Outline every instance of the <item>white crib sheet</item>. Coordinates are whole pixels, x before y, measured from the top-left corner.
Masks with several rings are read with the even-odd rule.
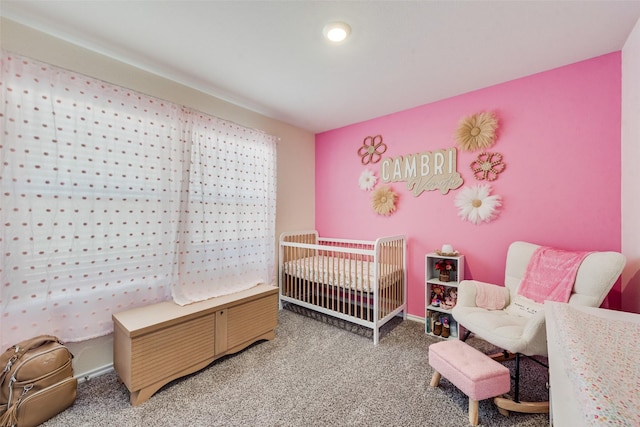
[[[371,293],[374,289],[374,276],[376,263],[372,262],[319,255],[290,261],[283,263],[283,272],[292,276],[319,283]],[[401,269],[390,265],[381,265],[381,272],[385,272],[387,277],[402,270]],[[388,280],[380,280],[380,282],[390,284]]]

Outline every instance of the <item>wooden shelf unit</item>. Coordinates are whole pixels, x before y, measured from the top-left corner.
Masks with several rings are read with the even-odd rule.
[[[266,285],[259,285],[247,290],[183,306],[167,301],[114,314],[114,368],[119,378],[130,392],[130,403],[135,406],[144,402],[163,386],[173,380],[200,370],[222,356],[240,351],[256,341],[274,339],[278,313],[278,288]]]

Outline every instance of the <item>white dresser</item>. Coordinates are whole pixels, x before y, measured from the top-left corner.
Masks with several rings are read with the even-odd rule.
[[[578,306],[546,301],[545,305],[546,325],[549,356],[551,423],[554,427],[565,427],[601,425],[603,419],[619,421],[623,425],[640,425],[640,395],[634,392],[640,384],[640,314]]]

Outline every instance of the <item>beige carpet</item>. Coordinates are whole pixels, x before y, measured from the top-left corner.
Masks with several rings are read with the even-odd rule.
[[[170,383],[139,407],[130,406],[128,392],[112,372],[79,384],[77,401],[71,408],[43,424],[44,427],[105,426],[439,426],[468,426],[468,399],[444,378],[438,388],[430,388],[429,383],[432,373],[427,358],[427,347],[438,339],[424,335],[423,324],[411,321],[398,322],[386,331],[378,346],[373,346],[372,339],[344,328],[283,309],[279,315],[279,323],[274,340],[260,342],[237,354],[223,358],[197,373]],[[519,426],[528,427],[548,425],[548,414],[511,414],[508,418],[500,415],[490,399],[480,402],[480,426]],[[521,364],[524,373],[521,400],[548,400],[546,369],[525,359]],[[488,344],[472,338],[467,342],[486,351]]]

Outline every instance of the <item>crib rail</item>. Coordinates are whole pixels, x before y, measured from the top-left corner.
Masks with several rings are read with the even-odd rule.
[[[377,344],[378,327],[401,311],[406,311],[406,270],[405,266],[406,250],[405,240],[403,236],[383,238],[373,241],[319,238],[316,232],[283,233],[280,243],[280,288],[281,300],[297,304],[375,329],[374,340]]]

